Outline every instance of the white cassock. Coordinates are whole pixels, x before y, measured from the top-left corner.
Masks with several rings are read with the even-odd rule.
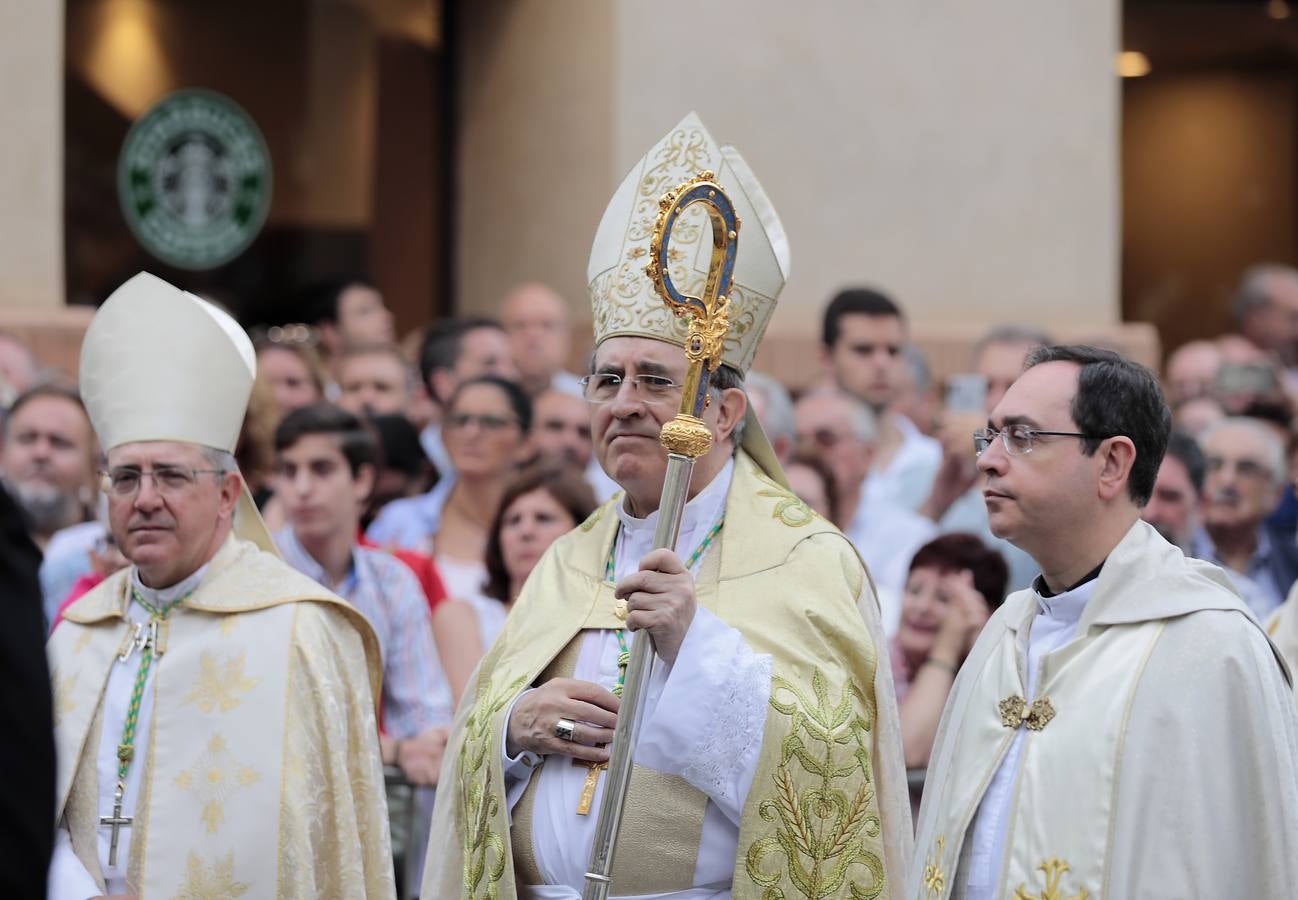
[[[1097,579],[1066,593],[1045,599],[1033,590],[1015,592],[988,623],[957,678],[935,741],[906,896],[928,900],[944,898],[1237,898],[1298,896],[1298,717],[1286,668],[1261,628],[1216,566],[1186,558],[1144,522],[1137,522],[1108,557]]]
[[[638,900],[717,900],[728,899],[739,837],[739,821],[762,747],[752,736],[761,734],[768,704],[771,656],[754,652],[740,634],[700,606],[673,667],[656,661],[636,750],[636,764],[682,777],[708,796],[692,890],[638,896]],[[504,760],[508,804],[513,810],[530,778],[537,779],[531,822],[532,847],[537,865],[547,885],[519,888],[531,900],[575,900],[581,896],[605,781],[601,776],[589,816],[575,813],[589,769],[558,758],[537,770],[539,758],[527,752]],[[685,508],[677,549],[685,561],[723,514],[734,464],[730,462]],[[573,677],[611,688],[617,681],[619,646],[613,631],[589,631],[583,638]],[[637,572],[640,559],[651,551],[657,512],[645,519],[632,518],[619,502],[617,509],[621,524],[615,555],[615,580]],[[707,746],[698,760],[682,759],[679,750],[695,735],[711,731],[709,722],[742,720],[729,734],[734,743]]]

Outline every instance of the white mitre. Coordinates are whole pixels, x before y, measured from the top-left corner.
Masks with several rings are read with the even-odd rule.
[[[255,351],[248,336],[230,316],[218,308],[148,273],[139,273],[114,291],[94,315],[83,340],[79,368],[80,393],[104,453],[123,444],[150,441],[184,442],[233,453],[239,437],[256,371]],[[235,533],[274,553],[273,544],[245,486],[235,512]]]
[[[671,312],[644,271],[651,258],[650,242],[659,211],[660,196],[703,171],[711,171],[732,202],[740,223],[732,289],[729,295],[729,327],[721,362],[746,375],[790,271],[790,251],[782,224],[759,182],[734,147],[719,145],[692,111],[648,151],[621,183],[606,209],[594,239],[587,272],[592,305],[595,344],[616,336],[650,337],[684,347],[687,332],[686,321]],[[702,291],[711,257],[710,221],[702,205],[693,205],[680,215],[672,231],[669,249],[670,273],[674,285],[684,294],[697,295]],[[783,483],[785,477],[749,403],[743,447],[770,476]]]

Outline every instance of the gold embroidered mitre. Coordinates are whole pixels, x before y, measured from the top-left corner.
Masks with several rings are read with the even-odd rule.
[[[233,453],[237,444],[256,373],[256,359],[252,343],[240,326],[225,312],[151,274],[141,272],[122,284],[100,307],[88,327],[82,344],[79,371],[80,392],[89,418],[105,452],[127,443],[154,441],[183,442]],[[235,514],[235,533],[272,553],[276,551],[245,487]]]
[[[588,284],[592,302],[595,344],[614,336],[648,337],[684,346],[687,322],[671,313],[644,271],[651,258],[650,242],[659,210],[660,196],[703,171],[712,172],[733,203],[741,224],[729,309],[730,329],[725,339],[722,362],[746,375],[788,275],[790,258],[783,226],[760,185],[734,147],[718,145],[694,112],[688,115],[648,151],[621,183],[605,211],[596,234],[588,267]],[[669,254],[671,279],[683,293],[697,295],[702,291],[711,255],[710,221],[700,204],[683,212],[672,233]]]

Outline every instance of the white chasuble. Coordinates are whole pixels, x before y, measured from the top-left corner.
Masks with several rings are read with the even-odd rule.
[[[126,873],[126,888],[140,897],[389,897],[394,889],[373,697],[377,695],[377,649],[371,628],[343,602],[252,544],[230,539],[213,558],[197,589],[169,614],[159,631],[158,652],[150,671],[151,710],[143,732],[136,734],[129,801],[129,859],[117,861]],[[123,723],[105,714],[104,691],[115,665],[128,667],[132,682],[140,653],[118,660],[131,629],[127,619],[130,569],[122,571],[73,604],[48,644],[56,699],[56,738],[59,761],[57,818],[70,834],[72,850],[93,879],[104,885],[100,818],[112,812],[103,806],[102,770],[115,771],[98,759],[101,744],[115,745]]]
[[[969,878],[971,824],[1016,733],[1023,736],[1004,817],[1001,858],[993,860],[994,897],[1065,900],[1146,897],[1293,897],[1298,879],[1298,725],[1285,670],[1259,626],[1216,567],[1186,558],[1143,522],[1137,522],[1107,558],[1071,640],[1042,657],[1031,697],[1023,667],[1026,633],[1038,611],[1035,592],[1017,591],[989,621],[957,679],[940,725],[925,790],[906,896],[918,898],[962,897]]]

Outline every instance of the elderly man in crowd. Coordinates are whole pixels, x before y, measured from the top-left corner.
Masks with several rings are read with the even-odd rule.
[[[57,843],[51,870],[51,896],[83,898],[107,893],[154,897],[393,897],[394,881],[376,727],[379,656],[373,629],[354,608],[278,559],[232,457],[254,378],[254,348],[235,322],[214,307],[145,273],[120,287],[97,312],[83,343],[79,377],[87,408],[107,455],[106,490],[112,531],[130,564],[68,607],[49,644],[59,767],[56,801]],[[164,345],[170,353],[161,378],[156,353]]]
[[[1160,466],[1150,499],[1142,510],[1141,517],[1156,528],[1162,537],[1189,555],[1193,555],[1193,542],[1199,527],[1199,501],[1205,481],[1205,463],[1203,453],[1196,441],[1182,432],[1172,431],[1169,437],[1167,450]]]
[[[747,394],[754,413],[767,435],[778,460],[784,467],[791,461],[796,449],[796,428],[793,403],[788,391],[778,379],[764,373],[750,372],[746,380]]]
[[[88,520],[93,508],[95,469],[95,445],[94,434],[81,399],[75,390],[53,384],[33,387],[16,398],[3,425],[3,442],[0,446],[0,472],[6,485],[25,513],[32,538],[44,550],[57,530]]]
[[[537,283],[524,283],[514,288],[501,302],[500,321],[508,337],[510,352],[518,371],[519,384],[535,399],[545,390],[556,389],[580,398],[581,390],[577,376],[565,370],[569,355],[570,333],[567,305],[560,296],[547,286]]]
[[[1013,593],[987,623],[959,674],[942,718],[928,773],[906,895],[918,899],[1026,897],[1288,897],[1298,879],[1298,717],[1287,673],[1261,628],[1217,567],[1185,557],[1138,517],[1153,488],[1172,420],[1153,373],[1109,351],[1057,345],[1032,351],[1027,368],[993,410],[976,444],[993,531],[1031,553],[1041,570],[1031,589]]]
[[[833,475],[840,526],[862,557],[876,585],[885,635],[894,635],[900,622],[901,598],[913,554],[938,533],[937,527],[929,520],[908,509],[886,501],[866,500],[862,488],[878,443],[877,423],[869,407],[849,393],[831,387],[803,395],[794,408],[799,454],[819,459]]]
[[[1266,520],[1278,503],[1288,474],[1283,444],[1267,426],[1246,417],[1229,418],[1210,428],[1200,439],[1206,469],[1200,510],[1202,525],[1192,543],[1192,555],[1223,567],[1255,615],[1264,622],[1283,601],[1298,575],[1298,547],[1271,532]]]

